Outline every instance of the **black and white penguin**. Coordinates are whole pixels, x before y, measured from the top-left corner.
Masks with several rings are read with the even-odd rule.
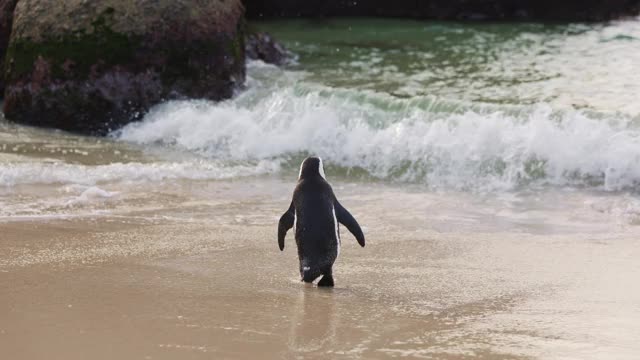
[[[334,281],[332,275],[332,267],[340,252],[340,240],[338,223],[343,224],[354,235],[360,246],[365,247],[365,238],[359,225],[352,215],[339,203],[330,185],[326,180],[321,157],[308,157],[301,164],[298,182],[293,194],[293,198],[289,208],[282,216],[279,221],[278,232],[278,242],[280,250],[284,250],[284,242],[287,231],[295,226],[295,236],[298,252],[302,281],[310,283],[322,275],[322,279],[318,282],[318,286],[334,286]]]

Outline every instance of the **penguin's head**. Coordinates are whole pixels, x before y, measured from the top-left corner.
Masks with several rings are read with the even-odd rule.
[[[326,180],[322,159],[319,157],[307,157],[302,163],[300,168],[299,179],[307,178],[311,178],[319,176]]]

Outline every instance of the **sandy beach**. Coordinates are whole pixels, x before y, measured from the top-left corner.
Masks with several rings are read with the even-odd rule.
[[[368,242],[363,250],[343,228],[343,250],[335,270],[336,286],[333,290],[305,286],[298,280],[295,244],[290,236],[283,254],[278,250],[275,235],[277,218],[286,206],[291,185],[282,179],[255,179],[244,182],[191,183],[201,194],[167,207],[155,217],[139,212],[111,216],[40,220],[4,221],[0,224],[3,240],[0,244],[0,347],[4,359],[178,359],[324,358],[367,359],[406,358],[464,359],[471,358],[637,359],[639,353],[640,291],[634,286],[640,273],[637,227],[600,210],[609,200],[607,196],[565,195],[551,207],[547,201],[557,195],[494,198],[455,194],[422,194],[383,185],[344,184],[335,190],[366,230]],[[227,198],[214,195],[223,188]]]

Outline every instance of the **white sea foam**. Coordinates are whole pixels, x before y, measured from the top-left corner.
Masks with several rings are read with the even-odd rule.
[[[118,194],[118,192],[111,192],[100,188],[95,186],[92,186],[85,189],[81,194],[74,198],[67,201],[65,206],[79,206],[89,204],[95,202],[99,202],[106,201],[111,198],[112,198]]]
[[[204,180],[223,179],[242,176],[248,176],[275,172],[279,170],[279,162],[261,161],[252,164],[228,166],[214,161],[193,161],[191,162],[159,163],[117,163],[106,165],[91,166],[65,163],[16,163],[0,164],[0,186],[12,186],[22,184],[71,184],[94,185],[102,183],[121,182],[153,182],[176,179]]]
[[[199,156],[143,161],[90,165],[40,160],[18,161],[10,156],[0,165],[0,186],[47,183],[78,184],[92,186],[102,183],[129,181],[139,182],[175,179],[205,180],[247,176],[278,172],[283,164],[293,170],[305,155],[320,155],[334,172],[337,167],[362,169],[372,176],[383,179],[426,184],[430,187],[481,190],[510,189],[527,184],[576,185],[614,190],[634,188],[640,183],[640,125],[636,119],[614,114],[598,114],[572,110],[554,110],[549,105],[523,106],[482,105],[425,97],[400,99],[387,94],[368,91],[326,87],[304,79],[304,74],[253,63],[250,67],[249,89],[231,100],[219,103],[200,101],[174,101],[155,107],[142,122],[131,124],[113,135],[119,139],[142,145],[163,145],[195,153]]]
[[[640,128],[630,119],[619,116],[590,115],[579,111],[555,112],[547,105],[505,110],[456,107],[455,111],[436,110],[432,99],[419,104],[415,99],[408,101],[381,94],[369,95],[361,91],[294,85],[271,88],[263,83],[259,84],[234,100],[216,104],[199,101],[171,102],[155,108],[143,121],[124,128],[118,135],[121,139],[141,144],[161,144],[177,146],[212,158],[242,162],[271,161],[275,159],[289,159],[292,155],[304,153],[322,156],[329,164],[344,167],[360,167],[379,178],[424,183],[434,187],[451,187],[461,189],[507,189],[534,181],[554,185],[594,185],[610,190],[633,187],[640,181]]]

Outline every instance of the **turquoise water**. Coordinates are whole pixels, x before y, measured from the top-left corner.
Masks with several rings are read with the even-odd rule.
[[[219,103],[203,101],[170,102],[157,106],[141,121],[114,133],[107,142],[2,124],[0,135],[7,142],[1,149],[5,158],[0,181],[6,185],[83,181],[82,173],[96,174],[84,182],[99,183],[102,170],[118,170],[105,181],[182,179],[195,180],[274,174],[294,174],[301,160],[310,153],[323,157],[331,173],[353,179],[417,185],[427,189],[448,189],[468,191],[506,191],[545,187],[577,187],[608,191],[635,190],[640,179],[640,73],[634,67],[640,63],[640,21],[633,20],[591,25],[577,24],[559,25],[491,23],[448,23],[369,19],[303,20],[256,23],[253,27],[271,32],[295,54],[293,61],[282,69],[259,62],[249,62],[247,86],[231,100]],[[68,147],[71,141],[86,157],[73,153],[51,150]]]
[[[374,90],[402,98],[414,98],[418,96],[434,96],[444,100],[509,105],[548,103],[561,107],[616,111],[637,116],[639,108],[634,98],[640,89],[640,76],[633,67],[640,62],[640,24],[636,21],[616,22],[604,25],[568,24],[570,25],[457,23],[418,22],[394,20],[343,20],[278,22],[259,24],[262,28],[272,33],[298,55],[299,65],[293,68],[309,71],[311,79],[333,87]]]

